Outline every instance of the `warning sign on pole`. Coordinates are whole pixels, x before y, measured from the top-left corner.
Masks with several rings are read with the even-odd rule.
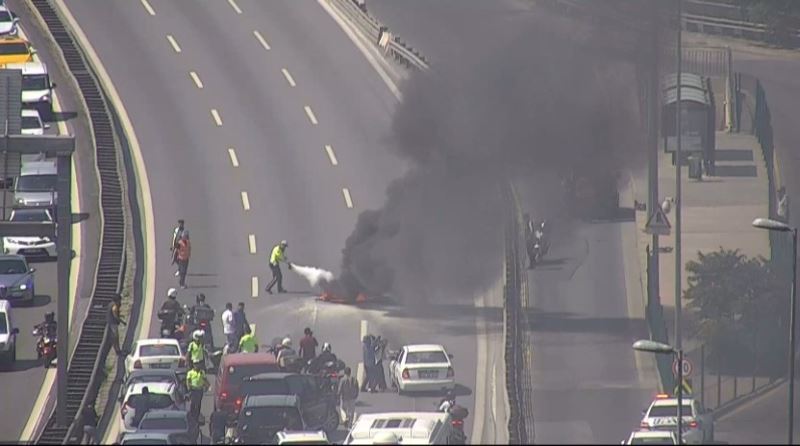
[[[653,212],[650,216],[645,227],[645,232],[649,234],[658,235],[669,235],[671,231],[671,226],[664,212],[660,206],[655,206]]]
[[[681,366],[682,372],[682,376],[685,378],[691,377],[693,370],[693,365],[690,360],[684,358],[682,368]],[[678,377],[679,368],[677,359],[673,361],[672,367],[673,375],[676,377]]]
[[[684,377],[681,381],[682,388],[683,394],[684,396],[688,396],[693,394],[693,388],[692,390],[691,380]],[[677,395],[679,390],[677,383],[674,389],[673,395]]]

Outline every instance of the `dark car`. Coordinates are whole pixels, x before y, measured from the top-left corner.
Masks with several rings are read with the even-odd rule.
[[[136,431],[137,433],[150,432],[155,432],[172,434],[174,438],[184,438],[192,443],[197,442],[200,433],[199,426],[195,421],[190,419],[187,411],[179,410],[157,410],[149,410],[142,418]]]
[[[219,369],[219,373],[214,383],[214,408],[224,412],[234,418],[244,401],[239,389],[243,381],[251,376],[267,372],[279,372],[280,368],[274,354],[268,353],[236,353],[223,355]]]
[[[337,407],[337,401],[335,393],[328,391],[324,381],[320,377],[313,375],[276,372],[278,373],[265,373],[252,376],[243,381],[239,391],[244,396],[297,396],[299,408],[307,428],[311,430],[324,430],[327,434],[335,431],[339,424],[339,415]]]
[[[0,299],[8,300],[12,302],[17,301],[26,301],[31,302],[35,296],[34,285],[34,268],[30,268],[25,258],[20,255],[0,255]]]
[[[307,428],[300,408],[300,404],[297,396],[289,395],[248,395],[245,399],[237,420],[236,435],[237,443],[250,444],[260,444],[275,443],[275,434],[283,429],[294,430],[302,430]]]

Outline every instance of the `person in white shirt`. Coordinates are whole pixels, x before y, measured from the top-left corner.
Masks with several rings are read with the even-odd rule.
[[[236,351],[238,347],[238,342],[233,323],[233,316],[232,303],[228,302],[225,306],[225,310],[222,314],[222,318],[223,332],[226,338],[226,345],[228,353],[232,353]]]

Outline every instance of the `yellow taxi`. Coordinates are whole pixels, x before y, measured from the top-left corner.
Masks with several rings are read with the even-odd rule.
[[[27,40],[17,37],[5,37],[0,39],[0,66],[11,63],[21,63],[33,61],[33,55],[35,51],[32,45]]]

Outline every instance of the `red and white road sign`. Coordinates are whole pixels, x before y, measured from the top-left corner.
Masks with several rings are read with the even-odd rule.
[[[691,377],[693,370],[693,365],[690,360],[684,358],[682,368],[682,375],[684,378]],[[675,359],[672,365],[672,369],[674,376],[678,376],[678,361],[679,360]]]

